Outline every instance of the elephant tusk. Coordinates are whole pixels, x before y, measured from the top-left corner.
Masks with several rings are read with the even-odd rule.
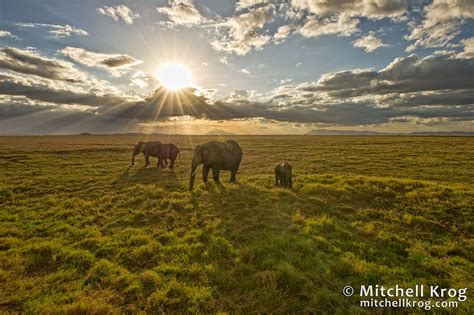
[[[191,175],[191,176],[195,176],[195,175],[197,171],[197,167],[195,170]]]

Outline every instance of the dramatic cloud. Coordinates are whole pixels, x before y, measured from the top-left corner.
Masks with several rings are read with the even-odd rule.
[[[353,100],[354,102],[369,101],[382,107],[395,105],[402,106],[424,106],[465,105],[474,104],[474,60],[459,59],[453,58],[449,55],[429,56],[421,59],[414,55],[404,58],[398,58],[382,70],[378,71],[367,69],[358,69],[325,74],[318,81],[313,84],[302,85],[298,87],[301,91],[318,93],[328,102]]]
[[[25,50],[9,47],[0,48],[0,68],[6,69],[21,73],[34,75],[54,80],[61,80],[69,82],[84,82],[86,78],[86,75],[74,68],[71,63],[56,59],[52,59],[41,56],[39,53],[29,50]]]
[[[257,33],[258,30],[263,28],[266,23],[272,20],[272,16],[271,12],[273,8],[272,4],[267,6],[258,8],[242,14],[231,17],[224,21],[216,24],[217,38],[211,42],[212,47],[216,50],[239,55],[245,55],[253,49],[260,50],[271,41],[271,36]]]
[[[368,35],[357,40],[353,42],[354,47],[357,47],[362,48],[367,52],[372,52],[376,50],[381,47],[387,47],[388,45],[383,43],[382,40],[375,36],[372,33]]]
[[[120,71],[133,66],[142,63],[142,61],[136,59],[131,56],[124,54],[110,54],[98,53],[85,50],[81,48],[67,47],[58,52],[60,52],[63,55],[68,57],[78,62],[86,65],[92,67],[97,67],[109,70],[114,76],[119,76],[123,73]]]
[[[104,15],[111,17],[114,21],[118,21],[120,20],[126,23],[127,24],[133,24],[134,20],[140,16],[138,13],[134,13],[131,9],[124,5],[117,5],[119,6],[111,7],[105,6],[102,8],[98,8],[97,11]]]
[[[194,5],[192,0],[169,0],[169,6],[160,7],[156,8],[159,13],[166,15],[169,21],[165,22],[165,24],[171,27],[178,26],[189,26],[198,25],[208,20],[201,15]]]
[[[21,27],[28,28],[42,28],[49,29],[49,33],[54,35],[54,36],[59,38],[73,36],[71,35],[83,36],[90,35],[86,31],[76,27],[68,25],[69,24],[63,25],[48,24],[40,23],[17,23],[16,25]]]
[[[474,19],[474,6],[471,0],[433,0],[432,3],[424,7],[424,20],[420,23],[411,22],[411,30],[410,34],[406,36],[406,40],[416,41],[408,47],[406,51],[412,51],[419,47],[444,47],[456,37],[460,32],[460,27],[466,19]]]
[[[23,96],[31,100],[46,102],[59,105],[70,104],[68,105],[76,104],[92,106],[109,106],[126,103],[130,101],[124,97],[119,95],[109,94],[100,95],[93,91],[87,91],[68,85],[62,85],[52,84],[51,82],[38,80],[32,77],[15,75],[4,73],[0,73],[0,95]]]

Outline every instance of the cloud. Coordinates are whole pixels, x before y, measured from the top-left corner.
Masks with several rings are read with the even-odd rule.
[[[284,26],[280,26],[277,31],[274,35],[275,42],[277,43],[281,43],[293,33],[295,27],[292,25],[282,25]]]
[[[239,72],[250,76],[252,75],[250,71],[244,68],[242,69],[240,69]]]
[[[370,33],[370,34],[357,40],[353,42],[354,47],[364,48],[365,51],[370,53],[376,50],[381,47],[387,47],[388,45],[383,43],[382,40],[373,35],[373,33]]]
[[[171,27],[180,26],[191,26],[198,25],[209,20],[202,16],[199,12],[194,5],[192,0],[169,0],[169,6],[159,7],[157,9],[158,12],[167,16],[168,21],[163,24]]]
[[[65,25],[60,25],[40,23],[17,23],[16,25],[20,27],[29,28],[44,28],[49,29],[49,33],[54,35],[55,37],[59,38],[73,36],[71,35],[83,36],[90,35],[84,30],[67,24]]]
[[[271,3],[271,0],[238,0],[235,5],[236,11],[241,11],[245,9],[248,9],[255,6],[260,5],[265,5]]]
[[[301,19],[306,16],[304,24],[298,31],[305,37],[316,37],[326,35],[334,35],[344,37],[350,36],[358,32],[359,18],[367,18],[373,20],[378,20],[386,18],[390,18],[393,20],[401,20],[407,11],[407,0],[367,0],[363,1],[357,0],[320,0],[316,1],[306,0],[292,0],[291,5],[286,11],[286,15],[291,19]]]
[[[117,5],[119,6],[111,7],[105,6],[102,8],[98,8],[97,11],[104,15],[111,17],[114,21],[118,21],[120,20],[125,23],[128,24],[132,24],[134,23],[134,19],[137,19],[140,15],[137,13],[133,13],[133,11],[128,7],[124,5]]]
[[[84,82],[87,77],[85,74],[74,68],[71,63],[61,60],[47,58],[32,50],[24,50],[11,47],[0,48],[0,68],[6,69],[21,73],[39,76],[45,78],[55,80],[61,80],[69,82]]]
[[[238,55],[245,55],[253,49],[258,50],[262,50],[264,46],[270,42],[271,36],[257,33],[258,30],[263,28],[266,23],[272,20],[272,15],[271,13],[274,7],[271,5],[265,6],[250,10],[249,12],[234,16],[231,17],[222,22],[215,24],[216,30],[216,38],[211,42],[211,46],[218,51],[223,51],[227,53],[234,53]]]
[[[256,94],[256,90],[249,90],[241,89],[237,89],[233,91],[230,96],[231,99],[244,99],[254,97]]]
[[[21,40],[20,39],[19,37],[12,34],[12,33],[8,31],[0,30],[0,38],[9,38],[7,37],[12,38],[17,40]]]
[[[346,37],[350,36],[358,31],[359,20],[351,17],[345,14],[332,15],[334,16],[321,19],[314,15],[309,16],[306,20],[304,25],[298,31],[305,37],[316,37],[326,35],[334,35],[342,37]]]
[[[386,67],[378,71],[370,69],[356,69],[325,74],[317,82],[301,85],[296,88],[304,92],[318,93],[325,102],[370,102],[382,107],[393,106],[433,106],[456,105],[468,105],[474,103],[474,59],[456,59],[449,55],[443,55],[429,56],[421,59],[414,55],[403,58],[397,58]]]
[[[122,104],[132,100],[120,95],[110,93],[101,95],[96,90],[87,91],[68,85],[59,85],[49,81],[38,80],[33,77],[29,76],[16,75],[4,73],[0,73],[0,95],[22,96],[32,100],[50,103],[60,105],[76,105],[74,104],[93,106],[110,106],[118,104]]]
[[[138,60],[131,56],[124,54],[110,54],[98,53],[86,50],[81,48],[71,47],[69,46],[59,51],[59,53],[72,59],[75,61],[90,67],[96,67],[108,70],[115,76],[119,76],[123,74],[123,70],[126,70],[131,67],[142,63],[142,61]]]
[[[316,1],[308,0],[292,0],[291,3],[294,9],[306,11],[318,16],[328,16],[334,14],[343,14],[352,17],[364,17],[375,20],[386,18],[399,18],[405,14],[407,9],[407,0],[366,0],[362,1],[358,0],[320,0]]]
[[[219,58],[219,62],[223,64],[227,65],[229,64],[227,56],[222,56],[220,57]]]
[[[460,43],[464,45],[464,51],[458,54],[457,57],[457,58],[466,59],[474,59],[474,37],[470,37],[461,41]]]
[[[470,19],[474,19],[474,7],[471,1],[461,0],[435,0],[423,8],[424,18],[421,23],[412,22],[410,25],[411,30],[405,39],[416,42],[407,47],[407,51],[412,51],[419,47],[444,47],[456,37],[460,32],[460,28],[464,21]]]

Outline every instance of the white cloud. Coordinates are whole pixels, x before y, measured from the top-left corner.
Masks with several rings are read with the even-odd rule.
[[[133,13],[133,11],[128,7],[124,5],[117,5],[119,6],[111,7],[105,6],[102,8],[98,8],[97,11],[104,15],[111,17],[114,21],[118,21],[120,20],[127,24],[133,24],[134,20],[140,16],[138,13]]]
[[[410,24],[411,32],[404,38],[415,42],[409,46],[406,51],[412,51],[419,47],[444,47],[456,37],[460,32],[460,28],[466,19],[474,19],[474,6],[471,1],[461,0],[433,0],[433,2],[424,7],[424,20],[420,23],[413,22]]]
[[[464,51],[458,54],[457,57],[457,58],[466,59],[474,59],[474,37],[470,37],[461,41],[460,43],[464,45]]]
[[[71,35],[83,36],[90,35],[84,30],[67,24],[65,25],[60,25],[40,23],[17,23],[16,25],[21,27],[30,28],[44,28],[49,29],[49,33],[54,35],[55,37],[59,38],[73,36]]]
[[[5,38],[7,37],[12,38],[17,40],[21,40],[20,39],[19,37],[14,35],[10,32],[8,31],[0,30],[0,38]]]
[[[234,53],[238,55],[245,55],[253,49],[260,50],[271,41],[271,36],[257,33],[257,30],[262,29],[266,23],[272,20],[272,16],[271,12],[273,8],[272,4],[267,6],[258,8],[242,14],[230,17],[226,20],[215,25],[216,26],[217,38],[211,42],[212,47],[218,51],[223,51],[229,53]]]
[[[383,43],[382,40],[377,37],[372,33],[370,33],[370,34],[364,37],[360,38],[353,42],[354,47],[357,47],[362,48],[367,52],[372,52],[376,50],[381,47],[387,47],[388,45]]]
[[[300,28],[299,32],[305,37],[316,37],[326,35],[334,35],[342,37],[346,37],[350,36],[358,31],[359,20],[357,18],[353,18],[345,14],[338,14],[325,18],[321,19],[314,15],[310,16],[306,19],[305,24]]]
[[[259,5],[263,5],[271,3],[271,0],[238,0],[235,6],[236,10],[236,11],[240,11],[246,9]]]
[[[244,68],[242,69],[240,69],[239,72],[250,76],[252,75],[250,71]]]
[[[275,42],[277,43],[281,43],[293,33],[295,27],[292,25],[282,25],[284,26],[280,26],[277,31],[274,35]]]
[[[162,24],[167,25],[171,27],[180,26],[194,26],[208,21],[208,19],[202,16],[199,12],[194,5],[192,0],[169,0],[169,6],[158,7],[157,10],[158,12],[167,16],[168,20],[167,22],[163,22]]]
[[[219,58],[219,62],[223,64],[227,65],[229,64],[227,56],[222,56],[220,57]]]
[[[399,18],[405,14],[407,9],[407,0],[340,0],[319,0],[315,1],[309,0],[291,0],[291,3],[294,9],[307,11],[319,16],[328,16],[334,14],[344,14],[353,17],[365,17],[371,19],[377,20],[389,17],[390,18]]]

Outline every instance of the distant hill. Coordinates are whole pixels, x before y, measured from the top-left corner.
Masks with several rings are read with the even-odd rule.
[[[402,133],[389,133],[369,131],[344,130],[343,130],[318,129],[320,130],[311,130],[304,135],[416,135],[435,136],[437,135],[441,136],[445,135],[445,136],[468,135],[474,135],[474,132],[454,131],[449,132],[447,131],[420,132]]]
[[[317,130],[312,130],[306,133],[305,135],[379,135],[388,134],[386,133],[382,133],[369,131],[365,131],[345,130],[336,130],[321,129]]]
[[[214,129],[206,133],[206,135],[235,135],[235,134],[231,132],[227,132],[223,130],[218,129]]]

